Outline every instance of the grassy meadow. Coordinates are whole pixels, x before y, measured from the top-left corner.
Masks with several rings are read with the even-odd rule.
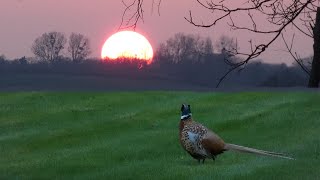
[[[320,93],[294,92],[272,92],[211,93],[181,92],[142,92],[86,93],[30,92],[18,93],[0,93],[0,179],[179,179],[320,179]],[[215,162],[208,159],[204,164],[200,164],[189,156],[181,147],[178,140],[178,126],[180,119],[180,111],[181,103],[190,103],[194,119],[212,129],[227,142],[261,149],[286,153],[296,158],[296,160],[279,159],[232,152],[227,152],[219,156]]]

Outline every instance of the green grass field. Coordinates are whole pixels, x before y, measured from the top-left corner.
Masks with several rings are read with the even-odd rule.
[[[166,92],[102,93],[53,93],[32,92],[28,93],[0,93],[0,179],[179,179],[320,179],[320,95],[316,93],[268,93],[264,92],[250,93],[212,93]],[[178,126],[180,119],[180,105],[186,102],[191,104],[194,119],[212,129],[228,142],[273,151],[282,152],[294,156],[296,160],[279,159],[232,152],[227,152],[218,157],[215,162],[208,160],[204,164],[200,164],[189,156],[181,147],[178,140]]]

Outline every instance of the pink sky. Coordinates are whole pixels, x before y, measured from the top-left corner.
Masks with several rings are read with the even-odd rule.
[[[0,55],[3,54],[9,58],[16,58],[24,56],[33,56],[31,52],[30,48],[35,38],[39,37],[43,32],[56,31],[63,32],[68,37],[71,32],[81,33],[89,37],[91,42],[91,47],[93,51],[91,57],[99,57],[102,46],[104,42],[112,33],[116,32],[120,23],[122,14],[124,7],[120,0],[17,0],[1,0],[0,5]],[[241,32],[230,32],[228,27],[222,25],[215,28],[196,28],[189,24],[184,20],[184,16],[188,15],[189,10],[193,10],[194,15],[197,15],[197,19],[201,21],[209,20],[210,14],[206,13],[194,0],[186,0],[182,2],[181,0],[162,0],[161,11],[160,17],[155,13],[151,14],[151,0],[146,0],[145,11],[145,21],[138,26],[137,31],[146,36],[149,40],[155,49],[158,44],[165,41],[176,33],[181,32],[199,34],[204,37],[209,36],[214,42],[223,34],[232,37],[237,38],[241,48],[245,49],[248,45],[249,36],[245,33]],[[262,56],[267,62],[292,64],[293,60],[284,51],[283,43],[280,41],[273,46]],[[297,36],[295,45],[298,52],[304,57],[312,54],[312,43],[311,39],[301,36]],[[263,40],[262,38],[256,37],[250,37],[256,40]]]

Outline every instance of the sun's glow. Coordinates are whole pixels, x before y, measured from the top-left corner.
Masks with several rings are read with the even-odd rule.
[[[112,35],[112,36],[107,39],[103,46],[101,54],[101,58],[103,59],[110,58],[108,59],[127,58],[131,58],[145,60],[149,60],[151,61],[153,57],[153,50],[151,45],[147,39],[139,33],[131,31],[122,31]]]

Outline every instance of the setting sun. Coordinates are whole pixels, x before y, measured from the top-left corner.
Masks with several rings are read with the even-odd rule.
[[[144,60],[152,60],[153,56],[153,50],[151,45],[147,39],[139,33],[131,31],[122,31],[112,35],[112,36],[107,39],[103,46],[101,54],[102,59],[109,58],[109,59],[126,58],[134,58]]]

